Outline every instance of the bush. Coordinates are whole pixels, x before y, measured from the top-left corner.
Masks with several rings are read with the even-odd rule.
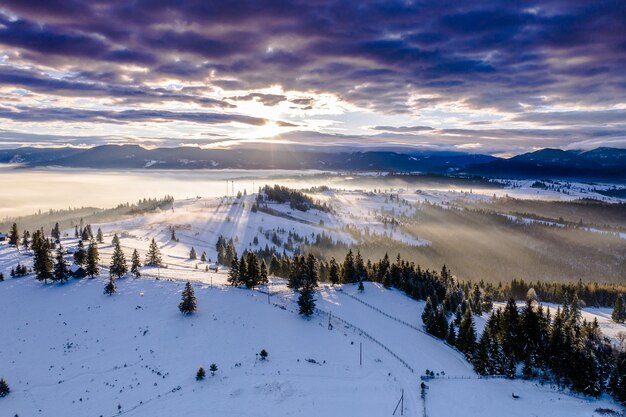
[[[10,389],[7,383],[4,379],[0,379],[0,397],[4,397],[8,395],[10,393]]]

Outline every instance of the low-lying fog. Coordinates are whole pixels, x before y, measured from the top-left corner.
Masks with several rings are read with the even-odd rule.
[[[161,197],[168,194],[178,199],[197,196],[226,196],[228,180],[228,193],[246,190],[250,192],[255,188],[268,183],[278,183],[289,187],[300,188],[329,184],[330,178],[317,172],[223,170],[165,171],[158,170],[142,171],[95,170],[75,169],[13,169],[6,167],[0,167],[0,217],[27,215],[50,209],[63,209],[87,206],[103,208],[113,207],[123,202],[134,202],[141,198]]]

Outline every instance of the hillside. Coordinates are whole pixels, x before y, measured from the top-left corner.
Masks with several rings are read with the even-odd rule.
[[[478,378],[459,353],[420,331],[419,315],[424,304],[410,299],[396,291],[368,283],[362,295],[350,284],[341,288],[323,287],[317,292],[318,312],[308,321],[296,315],[294,298],[280,280],[272,279],[270,305],[264,292],[225,287],[225,273],[208,273],[190,270],[185,279],[193,279],[199,307],[197,315],[182,317],[177,308],[182,287],[175,271],[163,270],[162,280],[147,278],[118,280],[118,293],[111,297],[103,295],[104,278],[73,280],[68,283],[43,285],[29,276],[0,282],[0,315],[13,318],[0,322],[0,331],[4,336],[1,341],[0,368],[13,389],[9,396],[0,400],[2,414],[53,416],[66,415],[138,416],[207,415],[248,415],[252,408],[257,416],[294,415],[300,416],[391,415],[404,389],[404,415],[421,416],[425,408],[429,416],[442,417],[472,410],[485,417],[499,416],[504,408],[510,416],[544,415],[555,416],[601,416],[593,410],[620,408],[609,399],[591,400],[531,382]],[[0,271],[24,256],[0,244]],[[441,377],[429,381],[425,404],[420,398],[419,377],[429,368]],[[218,365],[217,373],[198,383],[194,377],[199,365],[207,369],[212,362]],[[262,348],[270,352],[268,361],[260,361],[257,354]],[[332,312],[332,330],[328,330],[328,312]],[[364,354],[359,365],[359,346]],[[511,392],[521,397],[513,400]]]

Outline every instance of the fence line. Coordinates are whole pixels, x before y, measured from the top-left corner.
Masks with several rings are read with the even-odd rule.
[[[414,369],[404,360],[384,344],[359,327],[339,317],[332,313],[331,320],[335,320],[345,326],[357,331],[360,335],[365,337],[376,344],[382,348],[386,351],[408,369],[411,373],[415,373]],[[317,308],[316,309],[317,312],[325,316],[329,316],[331,313],[321,309]]]

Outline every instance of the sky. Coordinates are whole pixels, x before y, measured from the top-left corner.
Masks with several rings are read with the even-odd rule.
[[[589,149],[601,146],[626,147],[626,0],[458,1],[426,1],[312,0],[308,1],[116,0],[1,0],[0,5],[0,147],[39,146],[90,146],[107,143],[134,143],[149,147],[190,145],[203,147],[264,146],[269,142],[286,146],[371,149],[408,148],[463,151],[508,156],[542,148]]]

